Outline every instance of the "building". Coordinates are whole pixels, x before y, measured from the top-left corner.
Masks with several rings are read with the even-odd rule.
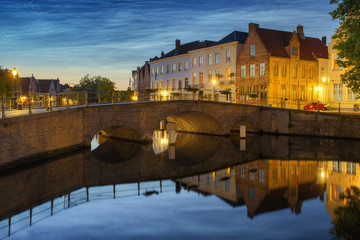
[[[132,72],[132,83],[131,88],[133,89],[139,100],[146,100],[148,94],[146,90],[150,90],[150,66],[149,61],[146,61],[144,65],[142,67],[138,67],[137,70]]]
[[[191,65],[190,74],[191,78],[190,85],[200,90],[199,91],[199,96],[209,100],[235,102],[235,94],[236,90],[235,79],[235,70],[236,72],[237,59],[248,34],[244,32],[234,31],[217,42],[212,42],[206,41],[199,43],[196,49],[190,51]]]
[[[309,101],[315,101],[320,100],[321,90],[319,83],[319,59],[327,60],[328,56],[326,43],[317,38],[305,37],[302,25],[298,26],[296,31],[292,32],[288,32],[269,29],[260,28],[258,24],[249,23],[249,34],[239,56],[238,61],[236,75],[236,82],[238,90],[237,102],[242,102],[251,101],[255,99],[258,104],[269,104],[273,106],[297,108]]]
[[[178,38],[175,42],[175,48],[167,53],[161,52],[160,58],[156,57],[150,60],[150,87],[153,91],[152,95],[152,99],[157,100],[164,100],[169,99],[172,97],[181,96],[179,95],[192,97],[191,92],[184,90],[190,85],[189,81],[190,77],[190,56],[189,51],[195,49],[198,45],[199,41],[189,42],[191,43],[182,44]]]
[[[352,92],[351,88],[349,88],[341,82],[341,74],[344,74],[346,70],[339,66],[336,62],[338,59],[337,51],[333,47],[335,43],[333,39],[329,44],[328,48],[329,54],[328,68],[329,76],[325,79],[324,83],[328,87],[329,95],[329,101],[330,107],[334,107],[339,108],[339,104],[342,109],[350,110],[355,109],[356,104],[360,105],[360,100],[356,99],[356,94]]]

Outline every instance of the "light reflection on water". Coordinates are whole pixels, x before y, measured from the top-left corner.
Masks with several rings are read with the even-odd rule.
[[[225,139],[213,141],[210,148],[217,148],[210,154],[203,154],[189,148],[188,143],[198,149],[197,143],[203,144],[202,136],[195,141],[188,136],[179,134],[175,145],[176,151],[175,159],[170,158],[164,149],[144,146],[136,147],[124,147],[122,142],[117,143],[124,150],[138,152],[142,148],[143,155],[127,153],[130,157],[124,161],[115,162],[92,159],[86,153],[84,159],[62,159],[18,173],[25,175],[29,171],[30,180],[42,172],[42,166],[48,173],[48,177],[56,182],[58,173],[49,171],[52,167],[58,169],[63,160],[64,166],[77,169],[83,165],[84,170],[79,175],[79,183],[61,187],[70,181],[61,176],[59,189],[50,194],[40,192],[41,188],[36,187],[36,195],[22,195],[19,189],[18,198],[29,199],[27,203],[22,202],[23,211],[12,214],[13,210],[9,209],[10,216],[0,219],[0,238],[6,237],[9,232],[9,222],[11,239],[73,239],[77,238],[108,239],[124,238],[129,239],[171,239],[195,238],[218,239],[222,238],[267,239],[331,239],[329,232],[335,207],[344,205],[344,201],[340,200],[340,193],[351,186],[360,186],[359,174],[360,166],[358,162],[344,161],[333,155],[333,160],[324,160],[328,155],[321,151],[316,153],[320,160],[300,160],[311,156],[312,152],[290,144],[288,150],[284,145],[290,139],[248,138],[246,149],[248,155],[253,155],[249,162],[235,164],[243,159],[235,160],[229,165],[223,164],[222,168],[215,164],[217,158],[229,161],[225,153],[236,156],[244,154],[240,144],[233,148],[228,148],[230,144],[240,141]],[[195,156],[188,164],[172,164],[190,150]],[[0,190],[4,187],[9,176],[0,177]],[[3,207],[0,216],[6,216],[6,199],[1,202]],[[299,160],[281,159],[285,150],[286,156],[291,156]],[[32,183],[37,186],[43,181],[47,184],[46,175],[41,176],[46,178]],[[162,180],[161,176],[175,176],[170,180]],[[12,195],[2,189],[1,196]],[[268,145],[251,147],[265,141]],[[254,149],[264,148],[259,155]],[[278,144],[282,148],[280,153],[276,153]],[[139,177],[135,176],[136,181],[130,180],[139,171]],[[333,143],[340,147],[345,143]],[[307,150],[305,141],[300,139],[304,146]],[[161,140],[166,135],[157,135]],[[159,168],[169,173],[164,175]],[[198,172],[190,177],[189,172]],[[11,191],[16,192],[16,183]],[[207,151],[204,145],[201,150]],[[115,143],[108,140],[107,144]],[[202,159],[198,162],[196,156]],[[19,188],[24,185],[19,182]],[[263,155],[272,153],[267,157]],[[47,199],[41,203],[41,199]]]

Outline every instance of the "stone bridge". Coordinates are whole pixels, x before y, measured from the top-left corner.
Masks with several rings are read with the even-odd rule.
[[[295,110],[216,102],[196,101],[165,101],[163,102],[152,102],[106,105],[97,105],[11,118],[0,120],[0,164],[8,163],[17,160],[26,160],[30,158],[39,158],[57,154],[90,145],[91,141],[95,134],[102,130],[110,136],[137,141],[150,140],[155,129],[159,128],[160,121],[175,122],[176,130],[185,132],[220,135],[228,135],[233,131],[238,131],[240,125],[246,125],[249,132],[277,134],[360,139],[360,118],[355,115],[340,115],[327,113],[307,112]]]

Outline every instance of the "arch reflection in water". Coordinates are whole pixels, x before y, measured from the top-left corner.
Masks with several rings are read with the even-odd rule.
[[[114,163],[118,163],[122,162],[127,161],[134,158],[141,152],[141,148],[142,144],[125,140],[113,139],[98,133],[93,139],[91,148],[92,150],[92,154],[99,160],[105,162]]]

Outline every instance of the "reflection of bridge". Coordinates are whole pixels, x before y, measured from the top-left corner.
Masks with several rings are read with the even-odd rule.
[[[142,182],[126,184],[116,184],[104,186],[89,187],[81,188],[65,194],[62,196],[51,199],[51,200],[32,207],[22,212],[7,217],[7,218],[0,220],[0,239],[2,239],[37,223],[63,210],[83,204],[87,202],[92,201],[113,198],[112,199],[133,196],[137,196],[141,194],[147,196],[154,193],[170,192],[175,190],[175,184],[169,180],[164,182],[160,180],[156,182]]]
[[[0,148],[0,155],[1,163],[8,162],[31,156],[44,156],[44,153],[57,153],[67,151],[71,149],[90,145],[91,140],[98,131],[104,130],[108,135],[133,140],[150,140],[155,129],[159,126],[159,122],[165,119],[176,123],[176,130],[187,132],[221,135],[227,135],[233,130],[237,130],[240,125],[246,125],[248,131],[294,135],[321,136],[327,137],[360,138],[360,119],[356,116],[339,116],[331,114],[307,112],[296,110],[263,107],[215,102],[197,101],[167,101],[165,102],[150,102],[135,104],[125,104],[81,107],[74,109],[18,117],[0,120],[0,137],[2,141]]]

